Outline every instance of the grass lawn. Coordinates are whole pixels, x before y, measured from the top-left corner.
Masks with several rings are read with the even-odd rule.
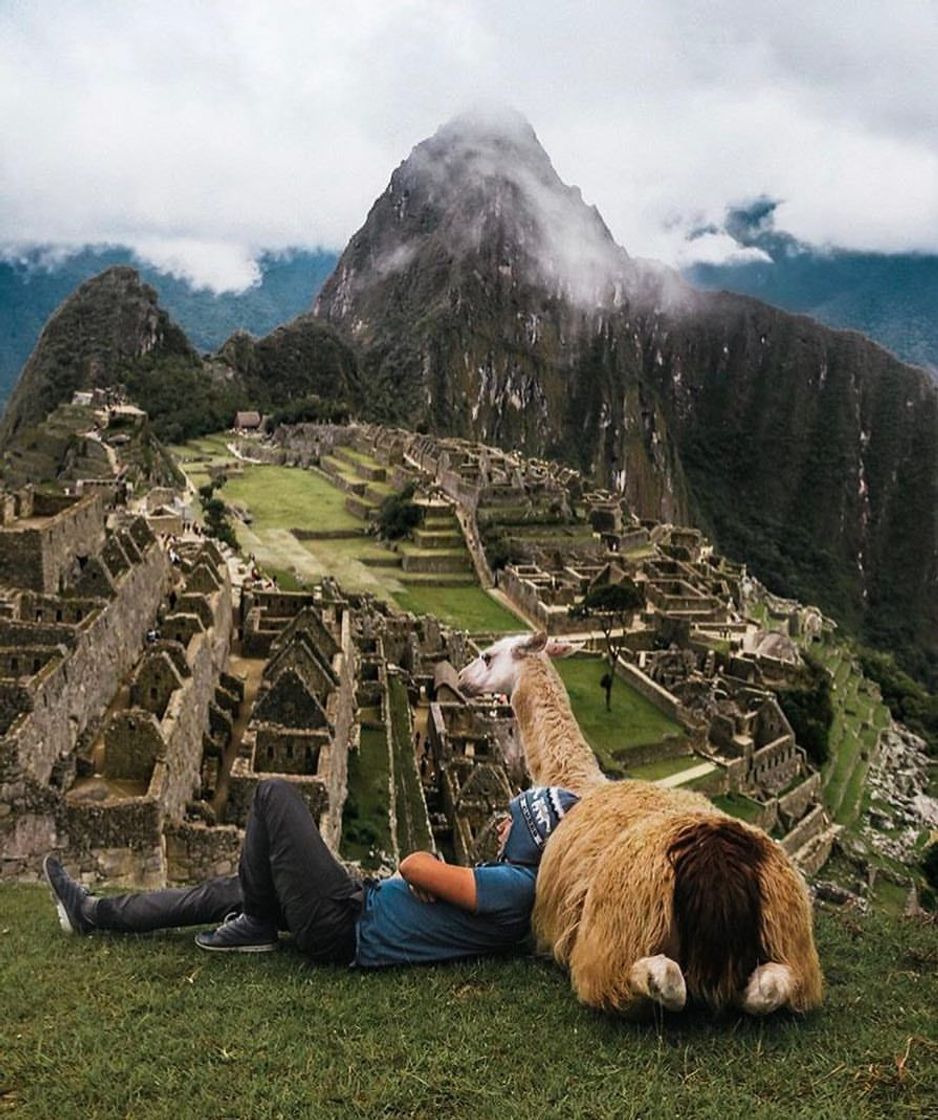
[[[433,848],[433,840],[428,827],[427,811],[418,770],[411,731],[410,712],[406,685],[398,674],[388,674],[388,701],[390,710],[398,849],[402,858],[416,850],[429,850]]]
[[[360,861],[367,869],[379,866],[381,852],[392,853],[389,816],[389,754],[386,734],[383,728],[361,727],[360,750],[348,754],[348,794],[343,813],[342,842],[342,855],[346,858]]]
[[[611,712],[605,709],[605,693],[598,682],[606,670],[604,660],[597,657],[575,656],[555,662],[569,694],[573,711],[585,736],[596,753],[604,770],[608,773],[620,775],[628,770],[628,751],[635,747],[658,743],[669,736],[682,734],[681,727],[662,714],[642,696],[618,677],[613,687]]]
[[[757,820],[762,810],[760,805],[753,800],[740,794],[731,793],[729,794],[716,796],[711,799],[716,807],[728,814],[753,824]]]
[[[701,757],[693,755],[686,755],[673,758],[664,759],[631,768],[628,772],[629,777],[646,781],[655,781],[675,775],[694,768],[701,764]]]
[[[246,465],[242,476],[230,478],[219,495],[227,502],[245,505],[250,509],[253,517],[251,528],[256,534],[271,529],[287,529],[298,527],[323,530],[360,529],[363,523],[347,511],[344,506],[345,494],[334,487],[321,475],[313,471],[268,465]]]
[[[230,438],[228,433],[220,432],[197,438],[182,445],[176,445],[169,447],[170,452],[180,461],[185,462],[195,459],[217,461],[234,459],[234,457],[228,449],[227,444]]]
[[[638,1026],[578,1006],[560,969],[530,957],[378,972],[305,968],[290,950],[251,958],[199,953],[188,932],[140,937],[66,938],[43,888],[2,886],[0,892],[3,1015],[0,1019],[0,1108],[24,1120],[242,1118],[310,1118],[326,1120],[541,1120],[732,1120],[880,1120],[933,1116],[938,1092],[938,1057],[934,1041],[934,928],[881,916],[820,915],[819,946],[828,981],[826,1007],[805,1020],[783,1017],[767,1021],[685,1015]]]
[[[441,587],[409,585],[405,591],[395,593],[394,598],[400,607],[417,615],[433,614],[450,625],[466,629],[473,633],[506,632],[522,632],[530,627],[477,586],[453,587]]]

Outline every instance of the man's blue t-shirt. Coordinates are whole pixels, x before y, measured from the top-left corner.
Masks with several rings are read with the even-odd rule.
[[[490,863],[474,868],[477,893],[477,910],[470,912],[442,900],[431,903],[419,901],[401,877],[384,880],[367,888],[363,913],[358,922],[355,964],[364,967],[436,962],[499,952],[514,947],[528,935],[535,894],[536,868],[505,863]]]

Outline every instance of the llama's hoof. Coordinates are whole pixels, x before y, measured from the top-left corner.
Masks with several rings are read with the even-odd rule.
[[[757,967],[751,975],[743,997],[742,1009],[752,1015],[769,1015],[781,1007],[789,1000],[793,985],[793,979],[790,969],[785,965],[777,963],[768,963]]]
[[[662,954],[652,957],[642,958],[633,965],[631,972],[631,980],[634,987],[643,995],[670,1011],[675,1012],[683,1009],[686,1002],[686,984],[680,968],[676,962]]]

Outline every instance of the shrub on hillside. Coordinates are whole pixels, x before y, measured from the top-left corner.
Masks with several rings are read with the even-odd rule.
[[[938,841],[932,843],[926,848],[921,861],[921,868],[929,885],[934,891],[938,891]]]
[[[778,699],[781,707],[793,730],[798,744],[803,747],[816,766],[822,766],[829,756],[829,735],[834,716],[830,675],[818,660],[806,652],[804,658],[806,669],[806,680],[802,687],[779,690]]]
[[[883,699],[895,719],[903,723],[926,741],[930,756],[938,755],[938,695],[931,693],[922,685],[900,669],[891,655],[860,646],[858,653],[863,673],[879,685]]]
[[[516,539],[509,537],[500,529],[491,525],[487,525],[482,528],[481,539],[487,561],[493,572],[498,571],[510,564],[526,563],[529,559],[529,555]]]
[[[423,510],[412,500],[417,488],[412,482],[399,493],[390,495],[380,504],[377,521],[379,534],[388,540],[397,540],[409,535],[422,520]]]
[[[343,401],[326,400],[315,394],[310,394],[279,409],[272,414],[271,423],[273,428],[283,424],[312,423],[346,424],[349,420],[351,411],[349,405]]]

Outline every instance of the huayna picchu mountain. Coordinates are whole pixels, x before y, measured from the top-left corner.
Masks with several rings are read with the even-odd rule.
[[[180,329],[158,305],[155,291],[143,282],[132,268],[117,266],[81,284],[48,321],[19,378],[0,423],[0,444],[5,445],[22,429],[40,422],[57,406],[68,401],[76,391],[111,387],[119,374],[145,358],[152,364],[169,358],[191,366],[199,365],[199,358]]]
[[[70,403],[76,391],[123,385],[131,398],[150,415],[155,434],[168,443],[228,427],[236,410],[259,407],[267,411],[313,396],[352,403],[360,396],[355,355],[331,327],[306,314],[258,341],[242,331],[232,336],[213,358],[200,356],[160,304],[156,293],[131,267],[115,266],[80,285],[50,318],[26,364],[0,423],[0,448],[8,464],[20,444],[36,442],[36,430],[58,406]]]
[[[510,115],[457,117],[422,144],[398,167],[315,301],[315,315],[336,326],[358,350],[369,413],[379,419],[429,423],[430,429],[566,459],[625,492],[636,511],[656,518],[697,520],[713,533],[721,549],[745,561],[774,589],[817,602],[860,634],[900,652],[906,665],[934,684],[938,652],[938,392],[927,376],[856,333],[835,331],[746,297],[696,291],[666,267],[632,259],[617,246],[597,211],[560,180],[527,121]]]

